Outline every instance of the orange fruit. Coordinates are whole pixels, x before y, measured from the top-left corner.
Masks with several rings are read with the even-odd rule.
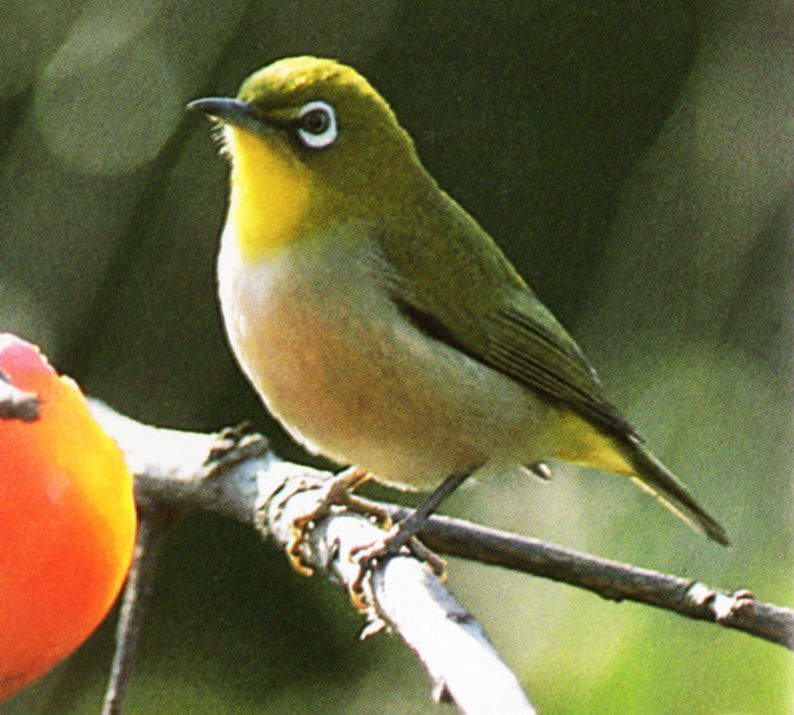
[[[7,381],[23,390],[36,393],[40,401],[38,419],[28,422],[15,419],[0,419],[0,701],[5,700],[55,665],[79,646],[105,617],[124,581],[132,557],[136,526],[133,480],[119,448],[92,417],[82,392],[70,378],[58,376],[36,347],[10,334],[0,334],[0,372]]]

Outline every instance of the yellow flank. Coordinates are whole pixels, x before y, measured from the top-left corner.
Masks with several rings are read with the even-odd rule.
[[[555,456],[569,462],[621,474],[634,475],[637,471],[619,452],[614,443],[614,439],[571,410],[565,408],[560,411],[558,428],[559,434],[563,437],[560,441],[561,446]]]
[[[301,164],[284,153],[283,149],[267,138],[238,127],[227,127],[230,152],[234,157],[232,187],[228,217],[233,222],[241,256],[247,261],[253,262],[275,256],[289,241],[301,234],[298,227],[307,209],[310,189],[307,173]]]

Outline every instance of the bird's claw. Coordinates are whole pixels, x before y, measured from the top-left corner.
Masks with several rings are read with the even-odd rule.
[[[328,481],[322,488],[323,493],[319,498],[316,506],[311,510],[293,519],[291,526],[291,537],[286,550],[293,568],[303,575],[310,576],[314,571],[305,561],[302,547],[306,536],[311,530],[316,522],[329,515],[333,506],[339,506],[375,519],[384,529],[390,529],[392,525],[391,519],[386,510],[380,507],[355,496],[352,491],[370,478],[370,474],[364,470],[353,467],[341,472]]]
[[[225,428],[216,434],[210,451],[204,462],[204,466],[208,473],[218,472],[222,468],[227,468],[240,463],[248,459],[264,456],[268,450],[268,442],[263,436],[253,431],[247,422],[236,426]]]
[[[407,520],[394,526],[388,513],[384,508],[355,496],[351,491],[370,478],[369,472],[356,468],[349,468],[326,482],[314,508],[293,519],[291,525],[291,536],[286,549],[289,560],[294,569],[303,575],[310,576],[315,570],[305,561],[304,546],[307,534],[314,528],[315,523],[328,516],[334,507],[346,508],[357,513],[374,518],[381,527],[389,532],[383,538],[372,543],[355,547],[350,551],[350,559],[358,566],[358,574],[350,586],[350,595],[355,605],[362,611],[369,611],[366,582],[376,565],[397,554],[409,554],[426,563],[434,574],[441,579],[446,579],[446,562],[420,542],[415,534],[422,521]]]
[[[371,574],[372,568],[387,559],[400,554],[413,556],[421,561],[425,562],[434,574],[443,581],[446,577],[446,562],[439,556],[423,544],[412,531],[401,530],[401,524],[396,524],[385,537],[371,544],[355,547],[351,551],[351,559],[355,561],[359,569],[357,577],[350,585],[351,598],[361,611],[366,610],[365,583],[367,579]]]

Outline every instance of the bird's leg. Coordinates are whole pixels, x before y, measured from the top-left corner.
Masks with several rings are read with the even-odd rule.
[[[419,558],[427,562],[436,575],[443,576],[446,567],[445,561],[428,549],[415,536],[425,525],[429,517],[451,493],[460,486],[471,473],[470,472],[448,476],[411,515],[394,526],[384,538],[370,545],[357,548],[352,551],[360,567],[359,575],[352,586],[354,594],[360,593],[364,578],[371,564],[385,557],[399,553],[403,547],[407,547]]]
[[[332,506],[336,505],[346,507],[352,511],[368,516],[374,516],[385,529],[391,529],[392,522],[386,510],[356,497],[352,492],[356,488],[371,478],[371,474],[365,470],[354,467],[350,467],[335,475],[323,488],[324,492],[315,508],[291,521],[292,535],[287,548],[287,554],[293,567],[301,574],[311,575],[314,571],[304,563],[301,551],[301,544],[311,525],[329,514]]]
[[[394,548],[398,550],[403,545],[425,525],[429,516],[436,510],[445,499],[461,485],[469,475],[468,473],[452,475],[446,478],[422,503],[410,516],[398,523],[387,538],[389,545],[394,544]]]

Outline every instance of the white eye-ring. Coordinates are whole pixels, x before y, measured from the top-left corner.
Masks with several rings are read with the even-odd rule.
[[[299,112],[297,124],[297,133],[301,140],[306,146],[317,149],[327,147],[334,142],[338,134],[338,129],[334,109],[324,101],[312,101],[303,106]]]

